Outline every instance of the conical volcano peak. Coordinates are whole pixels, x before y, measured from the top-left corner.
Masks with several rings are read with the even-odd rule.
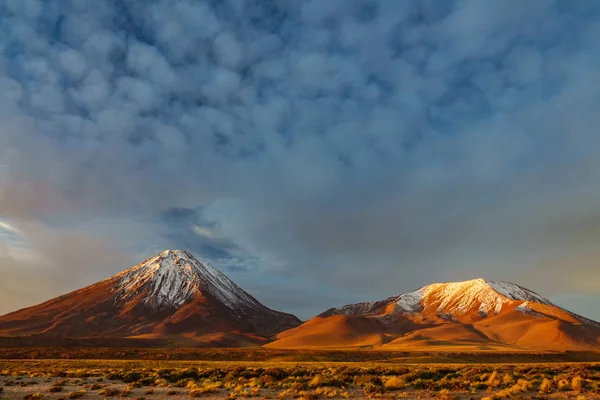
[[[208,296],[216,299],[232,310],[240,310],[246,308],[254,309],[265,308],[258,301],[240,288],[224,274],[207,262],[201,262],[188,252],[181,250],[166,250],[117,275],[119,279],[115,287],[122,299],[126,300],[143,296],[142,302],[153,308],[163,308],[178,307],[198,296],[204,297]]]
[[[180,266],[184,264],[194,264],[199,262],[193,255],[186,251],[176,249],[178,250],[166,250],[160,253],[152,258],[158,258],[158,262],[165,267],[170,267],[176,265]]]
[[[157,255],[163,258],[182,258],[195,259],[195,257],[190,253],[185,250],[175,249],[166,249]]]
[[[115,285],[121,299],[128,300],[143,296],[143,303],[154,308],[178,307],[191,298],[201,288],[201,277],[188,260],[183,260],[177,256],[177,252],[165,251],[117,275],[119,279]]]
[[[0,317],[0,335],[20,335],[47,334],[51,336],[80,337],[124,337],[144,340],[165,337],[176,337],[187,343],[193,342],[208,346],[230,345],[240,343],[262,343],[270,336],[287,328],[297,326],[300,322],[295,316],[270,309],[242,289],[216,268],[204,261],[199,261],[191,253],[184,250],[165,250],[118,274],[91,285],[35,306]]]
[[[185,269],[190,270],[197,264],[201,263],[190,254],[181,250],[166,250],[156,255],[156,263],[148,263],[144,266],[149,267],[163,269],[172,269],[180,272]]]

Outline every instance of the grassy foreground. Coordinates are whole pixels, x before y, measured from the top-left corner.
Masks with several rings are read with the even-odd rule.
[[[125,360],[0,360],[0,398],[13,399],[131,398],[138,399],[229,398],[296,398],[309,399],[326,398],[487,399],[556,399],[560,398],[589,399],[600,399],[600,363],[484,364],[402,364],[391,362],[312,362],[268,361],[211,361]]]

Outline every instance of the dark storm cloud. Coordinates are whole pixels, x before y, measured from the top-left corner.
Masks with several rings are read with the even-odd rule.
[[[548,295],[561,295],[568,307],[570,292],[598,296],[597,252],[600,190],[600,139],[597,134],[600,88],[596,78],[600,60],[600,7],[596,1],[335,1],[225,1],[159,0],[71,1],[9,0],[0,4],[0,216],[6,225],[59,240],[51,246],[22,232],[21,241],[34,258],[47,260],[49,271],[67,268],[94,279],[124,269],[129,258],[140,260],[167,247],[186,247],[224,269],[243,286],[260,292],[271,307],[283,300],[304,317],[343,302],[380,298],[434,281],[483,277],[514,280]],[[88,244],[67,260],[55,258],[51,250],[65,245],[84,232]],[[35,269],[10,257],[1,268],[35,277]],[[96,263],[84,262],[87,252],[125,254]],[[599,319],[598,312],[573,301],[574,310]],[[7,256],[16,251],[14,237],[3,250]],[[6,301],[5,311],[27,303]],[[81,283],[67,278],[62,286],[74,288]],[[270,284],[278,290],[264,294]]]

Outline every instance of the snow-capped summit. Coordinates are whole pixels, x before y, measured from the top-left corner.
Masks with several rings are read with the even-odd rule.
[[[487,281],[481,278],[467,281],[431,284],[421,289],[423,307],[435,305],[437,314],[452,316],[460,316],[472,312],[475,307],[482,316],[493,314],[498,314],[504,306],[516,301],[528,301],[551,305],[550,301],[525,288],[510,282]]]
[[[178,307],[194,297],[194,295],[203,290],[208,292],[232,310],[241,310],[245,308],[258,309],[262,306],[255,299],[240,288],[224,274],[207,262],[201,262],[188,252],[180,250],[167,250],[117,275],[120,279],[115,288],[119,293],[120,299],[127,300],[133,297],[142,291],[146,293],[143,302],[152,307]]]
[[[197,259],[189,252],[181,250],[166,250],[112,277],[38,305],[17,311],[0,317],[0,336],[15,336],[34,335],[41,338],[48,336],[64,338],[102,338],[147,340],[167,340],[194,346],[235,346],[262,343],[272,335],[301,323],[295,316],[270,309],[259,302],[211,264]]]
[[[470,314],[480,317],[485,317],[499,313],[503,308],[508,306],[513,308],[525,302],[529,304],[534,303],[554,306],[549,300],[530,290],[510,282],[496,281],[489,281],[479,278],[467,281],[430,284],[415,291],[390,297],[380,301],[376,301],[346,305],[341,308],[327,310],[323,315],[376,315],[389,310],[389,305],[395,303],[394,311],[401,313],[421,313],[425,311],[433,312],[439,317],[449,319]]]

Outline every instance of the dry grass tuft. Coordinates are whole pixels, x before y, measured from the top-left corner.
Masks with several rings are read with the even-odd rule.
[[[103,389],[98,392],[99,395],[102,396],[112,397],[120,394],[120,391],[117,389],[112,387],[108,387]]]
[[[391,376],[385,380],[384,387],[387,390],[397,390],[401,389],[405,387],[405,383],[404,380],[397,376]]]
[[[447,389],[442,389],[437,395],[438,398],[442,400],[454,400],[458,399],[458,396],[454,394],[453,394]]]
[[[530,382],[524,379],[518,379],[518,380],[512,387],[513,390],[517,392],[526,392],[532,390],[533,386],[534,385]]]
[[[571,390],[571,384],[569,380],[567,379],[560,379],[557,386],[558,387],[558,391],[567,391]]]
[[[37,392],[35,393],[29,394],[24,396],[23,399],[26,400],[34,400],[43,399],[44,397],[41,393]]]
[[[541,384],[540,387],[540,392],[545,393],[551,393],[553,390],[553,383],[552,381],[548,379],[544,379]]]
[[[320,386],[323,385],[324,380],[322,375],[317,375],[312,378],[313,379],[309,382],[308,386],[312,388],[315,388]]]
[[[85,396],[86,392],[83,390],[79,390],[81,391],[77,391],[69,393],[67,396],[68,399],[77,399],[82,397]]]
[[[585,383],[584,379],[580,376],[576,376],[572,378],[572,380],[571,384],[572,390],[579,392],[583,391],[585,387]]]
[[[206,381],[201,385],[199,385],[195,382],[191,381],[187,383],[188,394],[192,397],[201,397],[206,394],[213,393],[218,393],[220,388],[224,385],[220,382],[214,382]]]

